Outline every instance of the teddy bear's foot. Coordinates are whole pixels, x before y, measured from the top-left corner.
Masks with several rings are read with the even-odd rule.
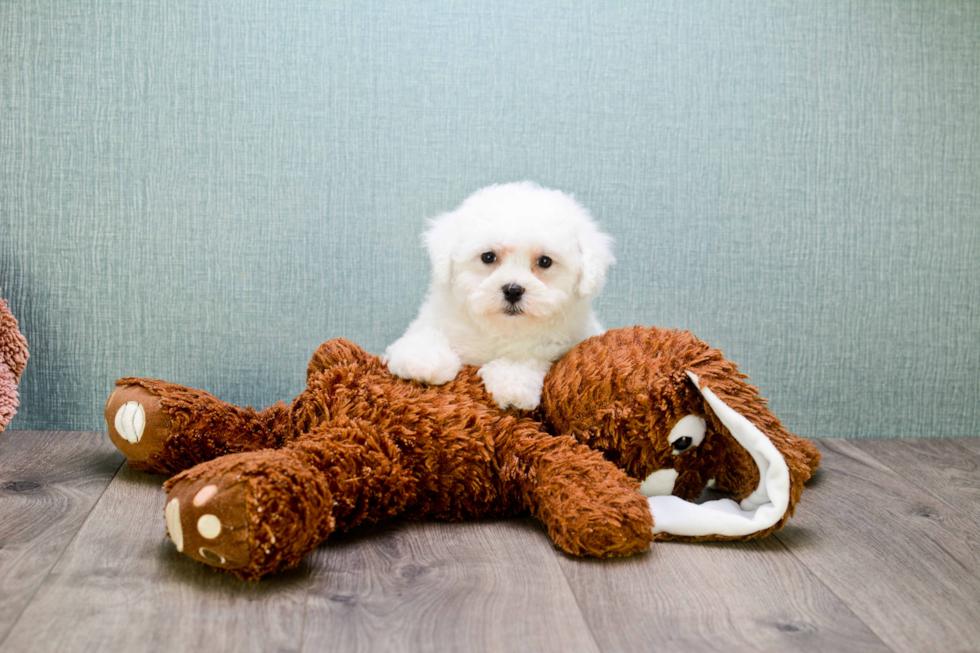
[[[175,484],[168,493],[165,514],[168,532],[178,551],[205,564],[228,570],[236,570],[246,567],[251,561],[247,513],[248,495],[246,481],[226,477],[217,479],[206,479]]]
[[[160,397],[140,385],[123,385],[116,388],[107,401],[105,409],[105,418],[110,438],[113,443],[128,459],[130,465],[144,471],[163,473],[170,471],[162,459],[165,443],[171,432],[171,417],[162,409]]]
[[[295,566],[333,531],[333,497],[324,478],[302,456],[286,451],[267,450],[228,455],[196,466],[177,475],[164,484],[168,491],[165,513],[168,532],[178,551],[204,564],[231,572],[244,579],[253,579]]]

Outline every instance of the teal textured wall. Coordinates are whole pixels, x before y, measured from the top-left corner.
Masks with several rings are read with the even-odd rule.
[[[0,289],[22,324],[34,353],[22,382],[22,407],[10,428],[102,429],[101,410],[114,378],[132,374],[158,377],[205,389],[234,402],[263,406],[299,393],[308,356],[320,341],[342,335],[378,353],[403,331],[424,295],[428,267],[417,237],[425,218],[452,208],[473,190],[490,183],[529,179],[576,194],[617,239],[619,262],[597,307],[606,326],[651,324],[690,329],[740,363],[790,429],[811,438],[980,435],[980,2],[789,1],[561,2],[227,2],[0,2]]]

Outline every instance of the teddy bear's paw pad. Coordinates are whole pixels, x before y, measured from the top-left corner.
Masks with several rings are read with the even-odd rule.
[[[165,513],[168,532],[178,551],[208,565],[225,569],[238,569],[250,563],[250,552],[248,540],[247,501],[247,489],[243,482],[238,481],[228,484],[221,482],[196,481],[176,484],[169,492]]]
[[[144,430],[146,417],[144,408],[137,401],[129,401],[117,410],[114,421],[114,425],[118,434],[127,441],[133,444],[138,443]]]
[[[168,533],[171,539],[179,552],[183,552],[184,545],[183,542],[183,534],[180,516],[180,508],[178,499],[172,499],[167,504],[165,510],[165,517]]]
[[[119,386],[110,396],[105,406],[105,419],[110,438],[116,447],[122,451],[131,462],[143,463],[163,452],[164,442],[170,433],[170,417],[161,409],[160,398],[139,385]]]

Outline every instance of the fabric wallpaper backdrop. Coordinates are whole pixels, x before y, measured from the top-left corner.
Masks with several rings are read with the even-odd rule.
[[[980,2],[887,2],[879,0],[609,2],[500,0],[489,2],[380,2],[135,0],[131,2],[0,2],[0,286],[33,348],[13,428],[103,430],[102,409],[115,377],[143,374],[205,389],[227,400],[261,407],[301,391],[307,359],[320,341],[341,335],[378,354],[407,327],[426,291],[427,261],[417,238],[426,218],[448,210],[483,184],[529,179],[574,193],[616,238],[619,262],[597,307],[606,327],[648,324],[690,329],[739,363],[791,430],[809,437],[976,436],[980,425]]]

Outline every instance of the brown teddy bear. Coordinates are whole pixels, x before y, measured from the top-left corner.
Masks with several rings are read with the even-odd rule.
[[[687,332],[640,327],[614,330],[581,343],[553,366],[545,381],[541,407],[533,415],[498,409],[471,366],[445,386],[433,387],[392,377],[380,359],[341,339],[321,344],[307,368],[307,388],[288,406],[280,402],[261,411],[229,405],[204,392],[150,379],[122,378],[105,406],[110,438],[136,468],[177,475],[167,481],[166,523],[179,552],[249,580],[294,566],[333,532],[389,517],[454,520],[514,515],[529,512],[543,523],[556,546],[574,555],[620,556],[642,551],[655,539],[747,539],[766,535],[786,522],[821,456],[810,443],[788,433],[733,364]],[[733,497],[694,503],[707,485]]]

